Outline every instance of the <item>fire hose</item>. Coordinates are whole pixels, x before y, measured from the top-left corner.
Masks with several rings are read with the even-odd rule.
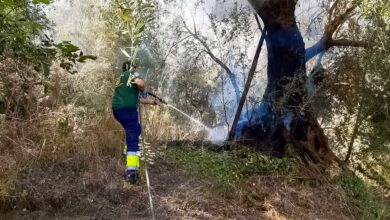
[[[148,91],[148,95],[149,95],[160,101],[161,103],[166,104],[167,104],[167,102],[158,96],[153,93],[149,92]]]
[[[152,216],[152,220],[155,220],[155,213],[153,203],[151,188],[149,177],[149,175],[147,167],[147,162],[145,158],[144,164],[145,174],[149,200],[150,209]],[[145,150],[145,139],[143,129],[142,118],[141,105],[139,105],[139,120],[141,128],[141,139],[142,149]],[[163,103],[164,102],[160,100],[160,102],[161,102]],[[149,94],[150,96],[150,93]]]
[[[151,188],[147,163],[146,159],[145,158],[144,164],[145,174],[147,187],[149,200],[150,209],[152,216],[152,220],[155,220],[155,213],[154,208],[152,195]],[[143,130],[141,105],[138,106],[139,110],[139,120],[141,128],[141,141],[142,147],[145,151],[145,140]],[[147,94],[163,103],[163,104],[167,104],[168,103],[161,98],[153,93],[149,92]]]

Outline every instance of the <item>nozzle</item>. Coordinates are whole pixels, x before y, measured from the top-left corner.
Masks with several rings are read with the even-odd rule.
[[[157,99],[158,99],[161,103],[166,104],[168,103],[161,98],[154,94],[150,92],[148,92],[148,96],[149,95]]]

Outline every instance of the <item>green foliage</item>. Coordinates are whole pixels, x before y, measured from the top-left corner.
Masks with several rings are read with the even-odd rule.
[[[1,182],[0,183],[0,211],[1,211],[5,210],[7,205],[6,205],[9,201],[8,202],[9,196],[9,191],[7,183]]]
[[[35,4],[43,3],[44,4],[50,4],[50,0],[33,0],[32,2]]]
[[[357,219],[369,219],[375,220],[387,219],[388,211],[383,200],[379,195],[380,194],[375,193],[373,189],[366,185],[366,183],[360,178],[350,171],[347,171],[342,173],[336,177],[336,182],[345,190],[350,202],[353,206],[353,210]]]
[[[77,73],[74,69],[74,64],[77,62],[84,62],[89,59],[96,59],[96,56],[87,55],[83,55],[83,52],[76,46],[67,41],[57,44],[56,44],[45,34],[43,32],[50,29],[50,23],[46,18],[46,16],[41,7],[38,3],[50,4],[50,0],[34,0],[32,5],[29,0],[11,1],[0,1],[0,24],[2,24],[2,28],[0,30],[0,55],[4,55],[8,57],[14,57],[17,59],[30,62],[37,71],[44,70],[43,66],[50,66],[53,60],[61,60],[61,67],[72,73]]]
[[[42,47],[35,43],[38,37],[40,39],[41,31],[48,28],[48,22],[44,14],[38,5],[32,5],[26,0],[22,0],[18,1],[0,1],[0,23],[2,27],[0,30],[0,55],[14,56],[22,59],[31,61],[37,59],[35,60],[45,61],[53,55],[51,51],[47,51]]]
[[[13,201],[14,201],[16,196],[14,194],[14,176],[8,173],[7,178],[8,179],[4,179],[0,178],[0,213],[4,211],[5,211],[9,210],[13,208]]]
[[[9,196],[9,184],[6,182],[0,181],[0,200]]]
[[[384,26],[389,30],[390,28],[390,1],[388,0],[362,0],[360,6],[364,15],[368,16],[370,18],[376,20],[377,23],[379,23]]]
[[[349,148],[352,153],[347,162],[351,162],[351,168],[357,170],[366,177],[382,187],[389,193],[390,173],[390,168],[388,164],[390,160],[390,97],[389,93],[390,89],[390,52],[390,30],[384,25],[385,21],[380,19],[381,15],[375,8],[381,6],[380,10],[387,10],[388,5],[388,1],[372,1],[378,4],[368,4],[369,1],[364,1],[361,6],[363,11],[365,22],[370,25],[363,27],[357,27],[364,30],[366,34],[361,37],[370,44],[369,48],[362,49],[348,49],[334,55],[334,62],[331,67],[324,86],[330,103],[330,111],[332,116],[329,121],[329,125],[333,128],[334,136],[331,140],[340,152],[345,152]],[[372,13],[370,16],[368,12]]]
[[[193,150],[182,147],[175,148],[170,148],[166,154],[167,159],[199,177],[208,179],[214,182],[219,186],[223,186],[230,187],[241,180],[243,177],[255,174],[271,174],[275,175],[280,174],[287,174],[294,171],[295,167],[295,162],[291,159],[281,159],[271,158],[258,152],[251,151],[229,152],[218,153],[205,150]]]
[[[122,32],[122,34],[127,34],[136,44],[143,35],[145,27],[145,25],[154,20],[153,11],[154,6],[151,1],[134,0],[130,1],[117,0],[115,2],[117,9],[117,18],[119,18],[121,22],[119,24],[119,28]]]
[[[62,68],[73,74],[77,72],[76,67],[76,63],[82,63],[90,59],[94,60],[97,57],[90,55],[84,55],[80,49],[68,41],[66,41],[56,44],[46,33],[51,30],[52,25],[46,17],[43,6],[49,4],[50,0],[38,0],[34,1],[24,0],[7,0],[5,1],[0,1],[0,62],[2,69],[0,72],[0,113],[21,115],[25,116],[31,113],[32,109],[31,106],[36,109],[38,99],[47,94],[49,90],[55,88],[49,83],[50,67],[53,62],[59,62]]]
[[[61,58],[60,68],[61,67],[69,72],[73,74],[78,72],[74,69],[74,64],[76,64],[76,62],[83,63],[87,60],[89,59],[96,60],[97,58],[96,56],[88,55],[84,55],[80,48],[74,45],[70,42],[69,41],[65,41],[58,44],[53,45],[59,49],[59,53]]]
[[[172,97],[172,102],[179,108],[191,115],[199,118],[203,122],[207,124],[212,124],[215,119],[215,115],[214,111],[211,107],[210,98],[210,94],[212,94],[213,88],[209,85],[205,79],[203,74],[208,70],[202,67],[195,64],[187,63],[182,66],[179,71],[180,71],[173,80],[176,85],[175,92],[176,96]],[[178,116],[176,121],[180,121],[182,119],[182,115]]]
[[[108,22],[115,29],[123,36],[123,40],[128,43],[126,48],[131,52],[129,54],[133,60],[134,59],[141,44],[145,31],[145,27],[149,24],[155,19],[154,14],[154,8],[153,1],[149,0],[129,0],[131,1],[123,0],[117,0],[113,1],[112,0],[111,11],[109,14],[109,18]]]

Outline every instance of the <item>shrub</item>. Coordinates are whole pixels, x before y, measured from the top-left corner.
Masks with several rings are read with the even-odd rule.
[[[280,159],[272,158],[258,152],[252,151],[236,151],[219,153],[206,150],[192,150],[181,147],[169,148],[166,154],[168,161],[181,167],[182,167],[191,173],[208,179],[220,186],[232,186],[240,181],[243,177],[255,174],[286,174],[292,172],[295,166],[295,161],[288,158]]]
[[[345,190],[350,203],[353,207],[354,212],[357,219],[375,219],[377,220],[386,219],[388,210],[386,210],[385,202],[381,196],[370,187],[360,178],[350,171],[347,171],[342,173],[336,177],[336,182]]]

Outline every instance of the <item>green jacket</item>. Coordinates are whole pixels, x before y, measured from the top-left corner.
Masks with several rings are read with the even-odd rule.
[[[132,71],[127,71],[122,73],[120,77],[117,81],[112,102],[112,109],[115,110],[127,108],[137,108],[139,101],[139,91],[135,83],[135,74],[134,76],[135,70],[130,70]]]

